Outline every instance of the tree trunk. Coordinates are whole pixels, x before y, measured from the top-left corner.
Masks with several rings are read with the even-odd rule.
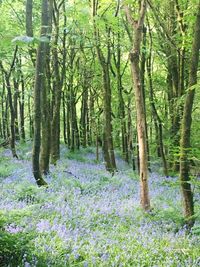
[[[84,71],[83,84],[82,100],[81,109],[80,130],[80,137],[81,145],[84,147],[86,147],[88,143],[87,140],[88,132],[87,134],[88,124],[88,89],[88,80],[87,73],[88,72]]]
[[[13,59],[11,64],[9,72],[6,71],[3,66],[1,60],[0,63],[0,67],[5,76],[5,83],[7,90],[8,96],[8,100],[10,111],[10,145],[13,157],[14,157],[18,158],[15,147],[15,120],[16,116],[14,108],[12,95],[11,86],[10,80],[12,72],[14,68],[17,55],[18,49],[17,45],[14,52],[14,54]]]
[[[126,122],[125,105],[123,95],[122,75],[121,72],[121,50],[120,45],[121,37],[119,31],[117,34],[117,47],[116,56],[114,56],[114,60],[116,69],[117,89],[118,90],[119,108],[119,117],[121,124],[121,136],[122,149],[123,157],[126,162],[129,162],[128,140],[128,138],[127,127]]]
[[[19,126],[18,119],[18,106],[19,90],[19,81],[18,76],[16,79],[14,76],[13,80],[14,90],[13,102],[13,106],[15,115],[15,138],[16,140],[20,140]]]
[[[148,184],[148,155],[147,146],[146,125],[145,120],[146,122],[146,117],[144,103],[144,98],[142,89],[139,64],[140,58],[140,47],[142,39],[142,32],[144,21],[146,10],[146,1],[144,0],[141,3],[141,4],[139,17],[137,23],[133,20],[131,12],[128,6],[125,7],[126,14],[130,24],[132,25],[134,33],[134,39],[133,48],[130,54],[130,60],[131,64],[132,76],[134,84],[135,92],[135,99],[137,115],[137,130],[139,150],[140,168],[140,196],[141,204],[142,208],[146,211],[150,210],[150,204]]]
[[[66,86],[66,82],[65,84],[65,89],[62,94],[62,101],[63,117],[63,133],[64,143],[67,144],[67,140],[66,129],[67,128],[66,123],[66,101],[65,96]]]
[[[104,150],[103,149],[105,159],[106,167],[107,171],[114,172],[116,169],[116,164],[115,160],[114,149],[112,133],[112,125],[111,120],[112,122],[111,113],[112,113],[111,108],[111,90],[110,83],[109,68],[107,64],[102,64],[103,72],[103,76],[104,96],[104,104],[103,102],[104,108],[104,124],[103,128],[104,130],[103,134]]]
[[[128,106],[127,110],[128,108],[127,114],[128,112],[127,130],[128,147],[129,158],[131,159],[132,163],[132,167],[134,171],[136,170],[135,153],[133,153],[137,151],[137,147],[133,144],[133,130],[132,119],[131,113],[132,115],[131,104],[131,98],[130,96],[128,102]],[[136,143],[136,139],[135,141],[134,143]],[[139,171],[139,168],[138,169]]]
[[[144,100],[144,111],[146,115],[146,103],[145,86],[145,74],[146,56],[146,34],[147,30],[145,26],[146,25],[143,25],[142,34],[143,32],[142,45],[141,57],[140,64],[140,71],[141,83],[142,93]],[[145,123],[147,146],[147,152],[148,166],[148,170],[151,171],[150,164],[150,158],[149,147],[148,132],[148,128],[146,116],[145,117]]]
[[[49,71],[47,71],[50,63],[50,46],[48,42],[46,45],[46,60],[45,64],[46,64],[44,81],[43,85],[43,89],[41,95],[41,101],[42,123],[42,127],[41,134],[42,132],[41,143],[40,165],[40,167],[41,173],[47,175],[49,172],[50,151],[51,143],[51,133],[50,112],[50,83],[51,79]],[[53,0],[49,0],[48,9],[48,27],[47,32],[48,36],[49,36],[51,36],[52,30],[52,22],[53,4]],[[49,38],[49,42],[50,41],[50,37]]]
[[[27,0],[26,3],[26,32],[27,36],[32,37],[33,37],[33,25],[32,20],[33,16],[32,12],[33,6],[33,0]],[[34,49],[34,48],[30,46],[29,49],[29,53],[31,60],[33,64],[34,67],[36,63],[35,61],[37,60],[35,59],[36,53],[36,49]]]
[[[193,44],[191,53],[191,57],[189,73],[189,87],[186,96],[184,107],[182,123],[181,128],[181,132],[180,151],[181,149],[180,158],[180,175],[181,187],[183,199],[183,205],[184,213],[186,220],[186,222],[190,228],[194,223],[194,217],[192,217],[194,214],[194,205],[193,194],[190,181],[190,149],[191,147],[190,142],[192,119],[192,109],[194,100],[195,92],[195,87],[194,87],[197,83],[197,74],[199,57],[200,41],[200,2],[198,6],[198,11],[196,19],[195,30]]]
[[[31,105],[31,97],[29,94],[28,99],[28,107],[29,121],[29,136],[32,141],[33,138],[34,131],[33,122],[32,114]]]
[[[112,112],[111,105],[111,93],[110,72],[109,74],[110,66],[111,55],[110,46],[110,28],[107,29],[107,56],[104,56],[103,52],[100,46],[100,36],[96,23],[96,18],[98,6],[98,1],[94,0],[93,1],[93,18],[94,36],[96,44],[96,48],[98,59],[102,69],[103,87],[103,107],[104,117],[103,124],[104,122],[103,129],[103,151],[106,169],[107,170],[112,173],[117,169],[115,159],[113,140],[112,133],[112,120],[111,116]]]
[[[1,101],[1,112],[2,120],[3,136],[4,140],[6,140],[8,136],[7,135],[6,131],[7,125],[7,119],[6,115],[5,106],[7,102],[5,92],[5,81],[3,71],[2,74],[2,86]]]
[[[25,98],[25,85],[24,78],[21,68],[21,57],[20,59],[20,75],[21,91],[21,97],[19,101],[20,113],[20,131],[22,140],[25,141],[25,118],[24,114]]]
[[[67,97],[66,95],[67,103],[67,114],[66,118],[67,122],[66,121],[67,127],[67,144],[68,148],[71,148],[71,142],[72,142],[71,138],[71,134],[70,121],[70,99],[69,92],[67,92]]]
[[[34,91],[34,127],[33,150],[32,161],[33,169],[33,173],[35,178],[38,185],[38,186],[42,186],[47,184],[42,177],[42,175],[40,169],[39,159],[40,157],[41,135],[41,95],[45,85],[45,73],[46,69],[45,69],[47,50],[47,43],[45,42],[40,42],[39,47],[38,45],[36,64],[35,82]],[[41,30],[41,37],[47,37],[48,31],[48,0],[43,0],[42,3],[42,7]]]
[[[155,104],[153,91],[152,72],[151,73],[152,65],[152,36],[150,30],[149,28],[150,43],[149,54],[146,64],[147,68],[147,73],[149,81],[149,91],[152,114],[155,126],[156,136],[157,139],[156,140],[158,146],[158,150],[159,156],[161,156],[163,163],[163,167],[164,173],[167,178],[168,174],[168,169],[167,162],[164,150],[163,139],[163,129],[162,122],[159,115],[158,114]]]
[[[59,33],[60,11],[59,9],[63,4],[58,7],[56,3],[56,1],[54,1],[54,16],[53,16],[55,28],[55,35],[54,39],[52,52],[53,60],[53,68],[55,77],[53,81],[53,92],[54,96],[53,114],[51,128],[51,161],[54,165],[60,157],[60,111],[61,101],[62,91],[64,72],[60,73],[59,60],[58,49]],[[65,56],[63,56],[63,60],[62,65],[65,70]],[[65,51],[65,42],[63,44],[63,48]],[[65,40],[65,36],[64,39]]]

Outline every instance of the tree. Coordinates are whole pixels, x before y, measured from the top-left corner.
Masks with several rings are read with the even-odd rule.
[[[145,0],[143,0],[141,3],[139,15],[137,21],[134,21],[130,7],[130,6],[126,5],[125,8],[126,15],[129,22],[133,29],[134,34],[132,51],[130,53],[130,58],[132,74],[132,78],[134,83],[135,95],[135,100],[137,115],[137,131],[139,148],[140,170],[140,190],[141,198],[140,196],[142,208],[147,212],[150,208],[150,204],[148,184],[148,156],[147,158],[148,153],[147,149],[146,122],[146,116],[145,112],[144,99],[142,87],[142,83],[140,73],[140,68],[139,64],[140,58],[140,47],[141,45],[143,28],[146,11],[146,6],[147,4]]]
[[[15,122],[16,116],[14,107],[13,102],[12,92],[11,87],[11,83],[10,78],[11,80],[11,75],[13,71],[15,64],[18,50],[18,46],[16,46],[15,49],[12,62],[10,66],[9,72],[8,70],[7,72],[3,65],[2,61],[0,61],[0,67],[5,77],[5,84],[7,89],[9,106],[10,110],[11,121],[10,122],[10,134],[11,132],[10,141],[10,145],[13,157],[14,157],[18,158],[15,147]]]
[[[162,123],[163,123],[159,115],[155,104],[154,95],[153,85],[152,74],[152,43],[153,43],[151,31],[150,27],[148,27],[149,33],[149,54],[147,58],[146,65],[148,78],[149,84],[149,95],[152,112],[155,128],[155,136],[157,144],[157,148],[158,156],[160,156],[162,159],[163,163],[163,167],[164,173],[167,178],[168,174],[168,167],[165,153],[164,149],[163,138],[163,127]]]
[[[111,106],[111,93],[110,72],[109,74],[111,57],[110,36],[111,31],[110,26],[106,25],[107,37],[107,55],[105,56],[102,50],[100,45],[101,43],[99,31],[97,27],[97,21],[96,23],[98,6],[98,1],[94,0],[93,1],[93,19],[94,35],[95,43],[98,59],[102,69],[103,85],[103,109],[104,115],[103,138],[103,151],[106,168],[108,171],[113,172],[116,170],[116,164],[115,160],[113,140],[112,133],[112,122],[111,113],[112,115]]]
[[[36,67],[35,74],[34,97],[34,126],[33,149],[32,160],[33,170],[33,174],[39,187],[47,184],[43,178],[41,173],[39,161],[40,157],[41,139],[41,95],[45,85],[45,73],[46,69],[45,67],[46,63],[47,51],[48,41],[49,43],[48,34],[49,20],[48,14],[49,6],[49,0],[43,0],[42,3],[41,31],[40,36],[41,36],[39,45],[37,50]]]
[[[49,42],[46,43],[46,59],[45,66],[46,66],[44,75],[45,75],[44,79],[43,88],[41,96],[41,101],[42,123],[42,129],[41,133],[42,133],[41,143],[40,164],[40,169],[43,175],[44,174],[48,174],[49,172],[50,151],[51,147],[51,136],[50,105],[50,93],[51,83],[50,85],[51,77],[50,72],[48,71],[50,67],[50,46],[49,44],[51,39],[52,27],[53,2],[53,0],[49,0],[48,11],[48,26],[47,33],[49,41]]]
[[[181,187],[183,199],[183,205],[184,213],[188,227],[192,227],[194,223],[194,203],[190,177],[190,153],[191,147],[190,140],[191,136],[192,114],[193,102],[194,104],[195,89],[197,82],[197,74],[199,57],[200,41],[200,2],[199,2],[197,11],[193,43],[191,53],[189,73],[189,78],[188,89],[186,95],[184,106],[181,128],[180,154],[180,175]]]
[[[27,0],[26,3],[26,32],[27,36],[32,37],[33,37],[33,20],[32,22],[33,18],[33,0]],[[35,67],[35,60],[36,50],[32,47],[30,45],[29,50],[29,54],[31,58],[33,64]]]

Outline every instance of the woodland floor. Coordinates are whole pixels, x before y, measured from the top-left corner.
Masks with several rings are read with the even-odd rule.
[[[10,151],[5,149],[0,151],[0,266],[36,266],[40,267],[51,266],[61,267],[68,266],[108,266],[132,266],[136,267],[163,266],[169,267],[184,266],[188,267],[200,266],[200,221],[198,217],[195,226],[190,234],[186,234],[186,230],[182,227],[183,219],[181,213],[181,200],[177,178],[165,178],[156,173],[151,173],[149,181],[150,185],[150,193],[153,210],[150,214],[143,214],[140,208],[139,197],[139,182],[138,177],[126,163],[117,155],[117,163],[119,171],[113,177],[105,171],[103,163],[96,163],[94,149],[83,149],[79,152],[72,153],[62,146],[61,153],[61,158],[56,166],[51,166],[51,173],[47,178],[49,188],[38,188],[33,178],[31,168],[31,143],[19,146],[19,160],[12,159]],[[200,214],[200,195],[196,193],[196,211]]]

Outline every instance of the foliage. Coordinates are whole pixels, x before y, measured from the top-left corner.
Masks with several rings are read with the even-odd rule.
[[[18,164],[11,162],[13,163],[11,163],[9,158],[4,156],[2,158],[1,156],[0,163],[0,180],[1,180],[11,175],[12,173],[15,169],[16,168],[18,167]]]

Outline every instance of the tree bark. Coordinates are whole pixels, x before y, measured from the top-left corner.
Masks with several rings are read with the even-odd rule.
[[[40,169],[40,165],[39,161],[40,157],[41,135],[41,95],[45,85],[45,69],[47,49],[47,43],[41,41],[38,47],[37,53],[36,66],[35,80],[34,93],[34,128],[33,147],[32,162],[33,170],[33,174],[35,178],[38,185],[39,186],[47,185],[47,184],[43,178]],[[41,30],[41,37],[47,37],[48,29],[48,0],[43,0],[42,3],[42,7]]]
[[[33,16],[32,12],[33,6],[33,0],[27,0],[26,3],[26,32],[27,36],[32,37],[33,37],[33,25],[32,20]],[[30,45],[29,49],[29,53],[31,60],[33,64],[34,67],[36,63],[35,61],[37,60],[35,58],[36,54],[36,50],[32,47]]]
[[[10,146],[12,153],[13,157],[19,158],[18,157],[16,152],[15,143],[15,117],[16,119],[15,111],[13,103],[13,99],[12,95],[10,78],[15,65],[16,57],[17,57],[18,47],[16,46],[14,53],[12,62],[10,68],[11,69],[7,72],[4,68],[2,63],[0,60],[0,67],[2,70],[5,76],[5,83],[7,90],[8,96],[8,100],[10,111]]]
[[[25,136],[26,138],[25,131],[25,117],[24,113],[25,101],[25,84],[24,77],[21,67],[21,56],[20,59],[20,75],[21,91],[21,96],[19,101],[20,115],[20,131],[22,140],[25,141]]]
[[[200,1],[198,7],[198,12],[196,18],[195,30],[193,44],[191,53],[191,57],[189,73],[189,87],[186,96],[184,107],[182,123],[181,128],[180,155],[180,174],[181,188],[183,199],[183,206],[185,218],[187,223],[189,227],[193,226],[194,222],[194,217],[192,217],[194,214],[194,205],[193,194],[190,181],[190,151],[191,147],[190,142],[191,133],[192,117],[192,111],[195,93],[195,86],[197,83],[197,74],[199,57],[200,41]]]
[[[99,32],[97,28],[96,22],[96,18],[98,6],[98,1],[94,0],[93,1],[93,19],[94,35],[96,46],[96,48],[98,59],[102,69],[103,87],[103,110],[104,114],[103,137],[103,151],[106,169],[107,170],[112,173],[117,169],[115,160],[114,147],[112,133],[112,120],[111,115],[112,111],[111,104],[111,93],[110,72],[109,74],[110,66],[111,55],[110,48],[110,29],[108,26],[107,31],[107,56],[104,55],[102,50],[100,46],[100,37]]]
[[[137,132],[139,149],[140,169],[140,196],[141,204],[142,208],[146,211],[150,210],[150,204],[148,184],[148,153],[147,149],[146,122],[145,124],[146,118],[144,102],[144,98],[142,88],[139,63],[140,59],[140,48],[142,39],[142,35],[144,20],[146,12],[146,1],[144,0],[141,3],[139,17],[137,23],[133,20],[131,12],[128,6],[125,6],[125,10],[129,23],[132,25],[134,34],[132,51],[130,53],[130,59],[131,65],[132,75],[135,91],[135,100],[137,116]]]
[[[88,73],[85,69],[83,73],[84,77],[81,79],[83,79],[82,92],[81,110],[80,127],[80,138],[81,144],[83,147],[87,147],[88,143],[88,123],[89,125],[88,118],[88,104],[89,94],[88,96],[89,90],[89,85],[88,81],[89,81]]]
[[[157,140],[155,141],[157,142],[159,155],[162,159],[163,163],[163,167],[164,173],[167,178],[168,174],[168,169],[167,162],[164,149],[163,140],[163,128],[161,119],[158,113],[155,105],[153,88],[152,75],[152,70],[151,72],[152,66],[152,39],[151,30],[149,29],[150,42],[149,55],[147,59],[146,65],[147,69],[147,73],[149,82],[149,93],[151,106],[153,119],[154,120],[156,135]]]
[[[59,60],[58,48],[59,34],[60,11],[59,8],[65,3],[61,3],[63,4],[58,6],[57,5],[56,1],[54,1],[54,14],[53,19],[55,27],[55,35],[54,39],[52,52],[53,64],[53,68],[55,77],[53,81],[53,99],[54,97],[53,114],[51,128],[51,162],[55,165],[57,161],[60,157],[60,112],[61,100],[63,81],[63,74],[65,73],[60,73]],[[62,65],[65,70],[65,63],[66,57],[63,57]],[[65,50],[65,42],[62,44],[64,45],[63,49]]]
[[[42,93],[41,94],[41,99],[42,127],[41,134],[42,132],[41,143],[40,163],[40,167],[41,173],[47,175],[49,172],[50,151],[51,143],[51,132],[50,111],[50,84],[51,79],[49,71],[47,71],[47,68],[50,63],[50,46],[48,42],[46,45],[46,51],[45,74]],[[48,7],[48,26],[47,33],[49,37],[49,42],[52,31],[52,22],[53,4],[53,0],[49,0]]]
[[[122,151],[124,160],[129,163],[129,159],[128,140],[127,125],[126,120],[125,105],[123,95],[122,72],[121,74],[121,46],[120,48],[121,36],[119,31],[117,34],[117,43],[116,56],[114,53],[114,59],[116,70],[117,87],[119,103],[119,117],[121,125],[121,135]]]

